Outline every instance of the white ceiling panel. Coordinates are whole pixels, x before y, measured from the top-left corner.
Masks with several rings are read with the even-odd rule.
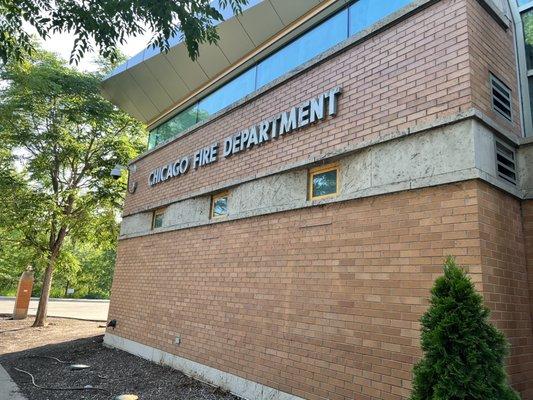
[[[168,60],[164,57],[149,58],[145,63],[155,79],[158,81],[161,86],[165,88],[166,93],[170,96],[173,102],[177,102],[187,94],[189,90],[181,78],[172,67]]]
[[[118,81],[122,78],[115,76],[110,79],[103,82],[101,86],[104,97],[110,101],[115,104],[119,104],[122,109],[139,120],[144,121],[146,120],[146,116],[141,113],[137,108],[135,104],[131,101],[124,90],[123,91],[122,84]]]
[[[237,17],[253,42],[257,46],[267,40],[280,30],[284,28],[284,25],[272,6],[269,1],[264,1]]]
[[[168,106],[168,104],[172,102],[172,98],[167,94],[166,90],[153,75],[145,63],[137,64],[134,68],[129,69],[130,74],[132,75],[136,82],[152,103],[157,108],[158,112],[163,112]]]
[[[217,45],[204,45],[199,45],[199,53],[200,55],[197,61],[199,63],[203,70],[211,79],[217,76],[222,71],[226,69],[231,65],[230,63]]]
[[[217,26],[220,39],[216,45],[200,45],[200,58],[195,63],[190,59],[185,44],[177,38],[172,39],[172,46],[167,54],[159,53],[157,49],[147,49],[111,72],[101,86],[102,91],[106,98],[144,122],[150,122],[186,99],[192,93],[208,83],[214,78],[220,77],[222,73],[288,25],[309,11],[323,0],[252,0],[239,17],[232,17]],[[263,55],[259,54],[219,81],[221,84],[250,66],[250,64]],[[281,39],[277,44],[281,44],[285,39]],[[340,4],[347,0],[339,0]],[[275,47],[270,46],[270,51]]]
[[[302,10],[309,10],[310,6],[313,7],[319,4],[321,0],[269,0],[277,14],[281,19],[284,24],[287,25],[291,23],[297,19],[302,16]]]
[[[162,55],[171,63],[174,70],[178,72],[179,75],[190,90],[193,90],[206,82],[209,78],[198,63],[190,60],[185,44],[181,44],[171,49],[167,54]]]
[[[233,63],[239,60],[246,54],[251,52],[255,47],[253,43],[239,21],[235,18],[231,19],[218,27],[218,32],[221,39],[218,44],[225,56]]]
[[[137,109],[148,119],[155,115],[159,113],[158,109],[154,105],[143,90],[137,83],[133,77],[128,70],[122,78],[121,86],[124,93],[136,106]]]

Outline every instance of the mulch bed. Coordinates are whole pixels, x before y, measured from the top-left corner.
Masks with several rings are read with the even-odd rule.
[[[190,378],[180,372],[170,368],[155,364],[125,352],[103,346],[103,335],[45,346],[0,356],[0,362],[20,388],[28,400],[72,400],[76,399],[109,400],[121,394],[135,394],[142,400],[238,400],[238,398],[218,388],[213,387]],[[13,368],[24,370],[34,375],[36,385],[52,388],[62,388],[83,387],[90,385],[106,390],[46,390],[37,388],[32,384],[30,376]],[[69,368],[70,363],[87,364],[90,368],[76,371]],[[48,357],[54,357],[66,363],[63,363]]]

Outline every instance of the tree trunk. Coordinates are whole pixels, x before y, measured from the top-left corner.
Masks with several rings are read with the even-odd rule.
[[[47,314],[47,307],[51,286],[53,273],[56,261],[59,255],[66,233],[66,227],[62,227],[59,232],[55,241],[51,239],[51,247],[50,256],[47,267],[44,274],[43,281],[36,318],[32,326],[35,327],[41,327],[46,324]]]
[[[53,271],[55,263],[55,256],[53,260],[53,258],[51,257],[48,264],[44,274],[41,292],[38,308],[35,320],[32,327],[40,327],[45,326],[47,317],[47,308],[49,296],[52,280]]]

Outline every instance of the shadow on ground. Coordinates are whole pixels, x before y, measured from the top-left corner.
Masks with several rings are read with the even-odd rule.
[[[109,400],[120,394],[130,393],[138,395],[140,400],[200,400],[234,400],[238,398],[218,388],[213,387],[190,378],[178,371],[148,361],[119,350],[108,348],[103,345],[103,336],[99,335],[56,344],[52,344],[0,356],[0,362],[20,388],[28,400],[67,400],[80,399]],[[70,370],[71,363],[87,364],[90,368],[80,370]],[[29,372],[34,376],[36,385],[48,388],[46,389],[37,388],[32,384],[30,376],[14,368]],[[87,389],[77,390],[73,388],[82,388],[87,385],[104,390]]]

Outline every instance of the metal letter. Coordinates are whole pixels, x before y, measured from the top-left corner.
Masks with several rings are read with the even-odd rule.
[[[310,122],[313,123],[318,122],[318,121],[323,119],[324,118],[325,104],[324,99],[324,95],[322,94],[319,96],[311,100],[311,109]]]
[[[226,157],[230,156],[232,152],[233,139],[232,136],[230,136],[224,139],[224,143],[223,156]]]
[[[239,151],[241,151],[245,148],[247,140],[248,140],[249,136],[249,131],[250,130],[246,129],[241,132],[241,140],[239,148]]]
[[[258,143],[257,130],[255,126],[251,127],[249,133],[249,139],[247,144],[247,148],[249,148],[254,145],[257,145]]]
[[[264,121],[260,123],[259,128],[259,144],[260,144],[269,140],[268,132],[270,128],[270,121]]]
[[[305,101],[303,104],[298,107],[298,128],[300,128],[304,127],[309,124],[309,115],[310,101]]]
[[[210,154],[209,156],[210,162],[213,162],[217,160],[217,157],[218,143],[215,143],[211,145],[210,150]]]
[[[189,167],[189,159],[187,156],[180,161],[180,174],[182,174],[186,173]]]
[[[194,160],[193,165],[194,169],[197,169],[201,160],[202,150],[199,150],[195,152],[194,156]]]
[[[333,116],[337,115],[338,103],[337,101],[342,89],[340,87],[336,87],[332,89],[325,95],[328,97],[328,115]]]
[[[293,107],[289,112],[285,112],[281,114],[280,130],[279,133],[280,136],[285,133],[289,133],[296,128],[297,124],[296,107]]]
[[[233,140],[232,154],[238,153],[241,140],[241,133],[238,133],[234,135]]]
[[[180,160],[177,160],[173,165],[172,172],[173,170],[173,176],[177,176],[176,177],[180,175],[180,167],[179,169],[180,164]]]

